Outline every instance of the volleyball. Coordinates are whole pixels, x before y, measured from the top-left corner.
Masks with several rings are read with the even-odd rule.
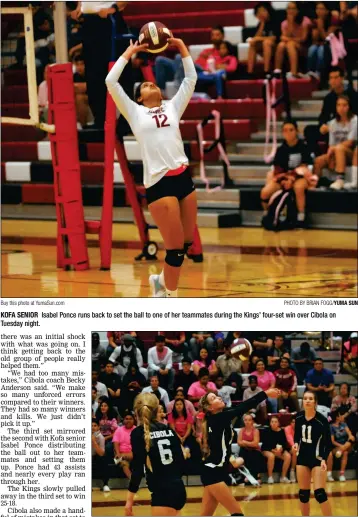
[[[168,46],[167,38],[172,37],[171,31],[162,23],[157,21],[153,21],[146,24],[141,28],[138,39],[140,44],[148,44],[149,46],[147,50],[152,53],[159,53],[165,50]]]
[[[246,339],[242,338],[238,338],[236,339],[235,339],[231,346],[231,350],[232,356],[241,360],[242,361],[247,361],[252,351],[252,346],[250,342]]]

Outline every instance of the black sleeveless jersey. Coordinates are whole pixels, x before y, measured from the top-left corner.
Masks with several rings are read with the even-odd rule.
[[[263,401],[267,399],[266,393],[262,391],[253,397],[237,406],[215,414],[208,414],[206,418],[207,424],[208,445],[210,450],[209,456],[205,459],[204,463],[205,467],[213,468],[218,467],[222,467],[228,464],[231,453],[231,445],[233,438],[233,429],[232,422],[235,418],[240,417]]]
[[[131,464],[132,475],[129,487],[129,491],[135,493],[138,491],[140,483],[145,471],[148,488],[152,492],[159,490],[165,485],[169,485],[176,480],[180,480],[184,472],[184,463],[185,461],[179,439],[174,431],[167,425],[157,422],[153,422],[150,427],[151,441],[151,446],[148,454],[145,448],[144,433],[143,425],[136,427],[131,434],[131,441],[133,456],[133,460]]]
[[[317,412],[313,418],[307,421],[306,419],[304,410],[296,415],[295,425],[294,442],[299,445],[298,457],[308,459],[327,460],[329,454],[332,449],[330,427],[328,421],[321,413]]]

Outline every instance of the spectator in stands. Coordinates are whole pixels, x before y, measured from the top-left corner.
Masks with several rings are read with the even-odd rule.
[[[115,432],[112,441],[113,443],[116,462],[117,466],[119,464],[127,478],[130,479],[131,477],[130,463],[133,458],[133,456],[130,437],[133,430],[136,428],[134,416],[132,412],[125,412],[123,419],[123,425],[118,427]]]
[[[92,418],[94,418],[94,416],[98,408],[97,393],[97,388],[93,387],[92,388]]]
[[[150,379],[153,374],[158,377],[160,385],[163,386],[170,391],[173,391],[174,385],[175,370],[173,369],[172,352],[169,348],[165,346],[165,337],[159,334],[155,339],[155,346],[148,350],[148,374]]]
[[[274,484],[273,471],[276,458],[283,462],[280,480],[281,483],[290,483],[290,480],[286,477],[291,463],[291,455],[289,451],[290,448],[287,442],[284,430],[280,427],[280,423],[277,416],[272,416],[270,419],[270,428],[265,431],[263,435],[261,449],[263,456],[267,459],[268,484]]]
[[[282,130],[283,134],[284,142],[277,150],[273,164],[273,171],[269,172],[267,177],[266,184],[261,191],[261,199],[265,217],[268,212],[268,204],[271,196],[277,191],[282,189],[287,190],[293,188],[295,193],[297,209],[298,213],[297,218],[297,226],[303,225],[305,220],[305,192],[309,186],[309,179],[311,175],[307,165],[311,163],[311,158],[307,146],[303,141],[299,139],[298,128],[296,121],[288,120],[284,122]]]
[[[322,358],[316,358],[314,362],[314,368],[308,371],[305,381],[308,390],[315,392],[317,396],[318,405],[322,405],[327,407],[331,407],[332,398],[334,393],[334,378],[332,372],[325,368]]]
[[[256,32],[254,37],[247,40],[249,43],[249,48],[247,70],[249,75],[253,78],[257,54],[263,55],[264,63],[264,73],[267,74],[271,71],[271,63],[276,47],[278,41],[280,37],[280,25],[278,22],[276,14],[270,2],[259,2],[255,5],[254,12],[259,21]]]
[[[289,424],[284,429],[285,434],[287,442],[290,448],[291,459],[290,478],[289,478],[292,483],[296,483],[296,477],[295,473],[297,461],[297,452],[294,446],[294,441],[295,423],[296,415],[291,415]]]
[[[158,375],[154,374],[153,374],[150,379],[150,386],[145,387],[142,391],[143,392],[154,393],[159,390],[160,396],[160,401],[164,403],[165,408],[167,408],[169,403],[169,396],[167,391],[163,388],[159,386],[159,380]]]
[[[199,331],[195,331],[192,335],[189,342],[190,348],[190,355],[193,361],[199,358],[199,353],[201,348],[205,348],[209,351],[209,356],[212,357],[213,355],[215,342],[212,336],[212,333],[208,332]]]
[[[56,62],[55,61],[54,27],[52,17],[43,9],[41,9],[36,12],[33,19],[34,27],[35,53],[35,60],[37,68],[43,68],[50,63]]]
[[[341,458],[341,463],[339,475],[339,481],[343,482],[346,481],[345,475],[345,471],[348,461],[348,457],[349,453],[352,449],[355,439],[348,426],[344,421],[344,409],[339,409],[331,415],[332,420],[331,429],[331,438],[333,446],[334,447],[329,456],[327,462],[327,481],[334,481],[332,474],[333,459],[333,455],[337,458]]]
[[[344,370],[354,376],[358,380],[358,332],[353,332],[350,336],[349,340],[343,344],[343,366]]]
[[[249,332],[245,333],[245,337],[250,341],[252,345],[254,350],[252,355],[262,358],[266,358],[268,349],[272,348],[273,342],[273,336],[265,334],[259,334],[256,332]]]
[[[161,423],[167,425],[168,425],[168,420],[166,419],[167,415],[166,411],[165,410],[163,402],[160,399],[160,393],[155,391],[153,393],[157,396],[159,400],[159,404],[157,413],[157,417],[156,420]]]
[[[297,377],[294,371],[290,367],[290,362],[289,358],[285,357],[281,357],[279,364],[279,367],[274,373],[276,380],[275,387],[281,390],[281,394],[278,400],[278,409],[280,410],[285,409],[287,405],[291,412],[297,412],[300,410],[299,407],[297,393]]]
[[[190,413],[193,418],[195,418],[197,412],[195,409],[194,405],[190,401],[185,399],[184,390],[180,387],[176,390],[174,400],[170,401],[167,407],[168,415],[172,412],[175,401],[179,399],[182,400],[185,406],[187,413]]]
[[[82,55],[78,55],[74,58],[75,72],[73,78],[74,83],[75,95],[76,110],[78,123],[84,128],[92,118],[88,102],[87,87],[85,76],[85,65],[84,60]]]
[[[259,444],[260,440],[260,435],[259,430],[255,428],[252,414],[248,413],[243,416],[244,427],[239,430],[237,441],[238,445],[240,446],[239,457],[243,458],[246,466],[248,466],[250,471],[254,478],[260,481],[260,469],[262,462],[262,457]]]
[[[207,59],[204,67],[203,58],[199,58],[195,63],[199,66],[199,59],[203,71],[198,71],[198,79],[203,83],[214,84],[216,88],[217,99],[222,99],[224,94],[224,81],[230,73],[232,74],[237,70],[238,62],[236,56],[231,53],[231,49],[229,43],[225,41],[221,41],[219,48],[219,55],[217,56],[210,55]]]
[[[67,45],[69,53],[69,60],[71,61],[77,55],[82,53],[83,48],[82,37],[83,39],[82,29],[84,19],[82,15],[78,20],[72,19],[71,14],[76,8],[76,2],[66,2],[67,32]]]
[[[352,432],[355,435],[358,429],[358,421],[357,406],[357,402],[355,397],[350,395],[351,388],[348,383],[342,383],[339,388],[339,394],[333,398],[331,408],[331,412],[340,411],[345,421]]]
[[[148,379],[148,372],[146,368],[143,368],[143,360],[142,355],[140,351],[136,346],[136,341],[135,337],[129,334],[124,334],[121,339],[123,344],[116,347],[113,351],[109,358],[110,361],[115,364],[115,372],[119,374],[121,378],[127,373],[129,365],[133,363],[137,364],[141,373]]]
[[[179,53],[174,59],[170,59],[164,56],[158,56],[155,61],[155,75],[157,84],[164,94],[166,82],[173,81],[173,79],[178,89],[184,77],[184,72],[182,68],[182,61]],[[222,41],[224,41],[224,29],[220,26],[216,26],[211,29],[210,41],[213,46],[212,48],[203,50],[200,55],[198,60],[195,62],[195,66],[197,73],[202,72],[205,66],[207,59],[212,55],[214,58],[219,56],[219,48]]]
[[[301,384],[304,380],[306,376],[308,371],[312,368],[314,360],[316,359],[316,353],[313,347],[310,347],[309,342],[304,342],[298,347],[294,348],[291,352],[291,360],[295,367],[298,374],[298,382]]]
[[[288,77],[299,78],[299,57],[300,55],[304,56],[307,51],[307,44],[309,39],[311,24],[311,20],[300,12],[300,2],[289,2],[287,8],[287,15],[286,20],[282,22],[281,27],[282,34],[275,55],[275,73],[281,73],[282,68],[285,56],[287,54],[289,62],[290,70]]]
[[[173,362],[182,362],[183,358],[186,358],[188,355],[189,348],[187,343],[185,341],[185,331],[169,331],[160,333],[165,336],[165,344],[172,350],[173,354],[172,358]]]
[[[108,342],[107,353],[108,357],[112,354],[115,348],[119,347],[122,343],[123,336],[127,334],[131,335],[132,337],[136,337],[136,332],[128,331],[108,331],[107,334]]]
[[[105,363],[106,361],[106,349],[100,342],[100,338],[99,333],[95,332],[93,332],[91,336],[92,354],[92,364],[95,369],[99,370],[100,364]]]
[[[216,363],[217,367],[220,371],[223,376],[225,384],[229,386],[234,387],[237,391],[237,396],[241,397],[242,378],[240,374],[241,372],[246,373],[248,366],[248,362],[241,362],[241,360],[237,358],[232,356],[231,351],[231,344],[224,344],[224,354],[220,355],[217,359]]]
[[[250,375],[248,378],[248,388],[246,388],[243,394],[243,402],[251,398],[263,390],[258,385],[258,378],[254,375]],[[250,410],[250,413],[254,415],[257,422],[262,424],[262,425],[266,422],[267,418],[267,413],[266,402],[264,401],[257,405],[257,407]]]
[[[339,190],[345,187],[353,188],[357,187],[358,150],[356,146],[357,142],[357,125],[358,117],[353,113],[349,97],[344,95],[340,95],[337,100],[336,110],[337,112],[336,117],[327,124],[323,130],[329,132],[329,147],[327,153],[317,157],[314,163],[314,171],[317,176],[321,176],[324,168],[327,167],[336,173],[336,179],[330,186],[331,189]],[[352,164],[352,183],[348,184],[344,182],[345,178],[346,166]]]
[[[252,372],[256,371],[256,364],[259,359],[263,359],[264,358],[256,354],[256,352],[253,352],[250,357],[248,373],[254,373]]]
[[[350,39],[356,39],[357,35],[357,30],[358,8],[358,3],[355,1],[340,1],[340,17],[342,24],[342,30],[345,40]]]
[[[226,331],[214,331],[214,336],[216,352],[219,354],[224,352],[224,343],[228,335],[228,332]]]
[[[174,389],[176,390],[180,387],[182,388],[185,396],[187,396],[188,391],[190,386],[193,382],[196,382],[197,378],[193,371],[191,369],[191,361],[188,359],[184,359],[182,362],[182,370],[180,370],[176,373],[174,381]]]
[[[219,374],[216,379],[215,382],[218,392],[218,396],[220,396],[228,409],[229,408],[233,405],[232,404],[231,396],[235,395],[236,391],[237,391],[236,387],[231,386],[227,385],[224,385],[224,380],[223,375]]]
[[[136,363],[131,363],[128,369],[127,373],[123,376],[122,381],[121,403],[122,411],[127,410],[132,411],[133,409],[134,401],[136,397],[142,390],[145,386],[147,381],[143,374],[139,371],[139,367]]]
[[[195,441],[192,436],[192,432],[194,421],[193,416],[187,411],[183,399],[177,398],[174,403],[172,411],[168,416],[168,421],[169,425],[177,435],[183,447],[187,447],[192,450],[192,442]]]
[[[44,80],[39,84],[38,89],[38,99],[39,113],[39,117],[41,122],[47,123],[48,119],[48,93],[47,80],[48,66],[47,64],[44,70]]]
[[[120,423],[121,419],[121,417],[117,407],[115,406],[111,406],[113,411],[113,413],[116,419],[117,423]],[[108,403],[109,399],[110,398],[106,396],[102,396],[98,398],[98,409],[103,401],[104,402]]]
[[[92,479],[98,478],[102,480],[103,484],[102,492],[110,492],[110,489],[108,485],[109,480],[108,473],[108,463],[105,457],[105,439],[101,433],[98,419],[93,418],[92,421]]]
[[[120,376],[114,372],[114,364],[108,360],[105,367],[105,372],[100,374],[99,379],[107,388],[109,399],[112,405],[116,406],[118,409],[120,406],[120,401],[121,389],[122,385]]]
[[[259,359],[256,363],[256,371],[251,374],[257,377],[257,383],[260,388],[264,391],[270,388],[274,388],[276,381],[275,377],[272,372],[266,370],[266,365],[263,359]],[[269,398],[268,399],[272,413],[277,413],[278,404],[277,399]]]
[[[214,360],[209,357],[209,354],[206,348],[201,348],[200,352],[199,353],[199,359],[193,361],[192,366],[193,371],[196,376],[198,375],[200,369],[202,368],[206,368],[209,370],[209,374],[211,379],[215,379],[218,373],[218,369]]]
[[[329,85],[331,90],[324,99],[322,109],[319,118],[318,126],[314,125],[306,125],[304,132],[305,139],[309,148],[309,152],[319,156],[321,152],[318,146],[318,141],[324,141],[328,143],[328,138],[329,130],[327,123],[336,117],[336,108],[338,96],[345,95],[349,97],[352,110],[354,114],[358,115],[358,93],[350,87],[345,88],[344,83],[344,72],[339,66],[330,67],[329,76]]]
[[[333,16],[326,2],[316,2],[316,17],[313,22],[312,35],[312,43],[308,50],[307,66],[309,75],[313,76],[315,79],[320,80],[322,74],[327,65],[327,60],[330,59],[330,53],[329,48],[326,44],[326,38],[338,28],[339,20]]]
[[[104,384],[98,381],[99,375],[99,371],[95,369],[92,366],[92,387],[96,388],[97,392],[97,402],[99,398],[99,397],[104,396],[108,397],[108,393],[107,388]]]
[[[284,335],[276,334],[274,338],[273,345],[268,351],[267,363],[268,365],[267,369],[273,372],[279,368],[280,361],[282,357],[290,358],[289,350],[285,346]]]
[[[189,400],[193,403],[195,408],[198,408],[199,399],[206,394],[211,392],[217,394],[217,389],[214,383],[209,380],[209,372],[207,368],[201,368],[199,371],[199,380],[191,385],[188,392],[188,396]]]
[[[113,446],[112,439],[116,430],[118,426],[117,418],[112,406],[108,397],[106,399],[102,399],[102,401],[99,405],[99,407],[96,412],[95,418],[99,421],[100,430],[105,440],[105,449],[106,455],[109,459],[113,459]]]
[[[72,18],[77,20],[83,15],[84,20],[82,32],[83,36],[83,53],[85,61],[87,87],[89,104],[94,117],[95,125],[99,130],[104,128],[107,89],[105,81],[108,71],[108,64],[112,57],[112,22],[111,18],[115,20],[117,35],[129,32],[123,18],[122,13],[128,2],[105,2],[87,1],[85,2],[78,2],[76,8],[71,14]],[[131,64],[125,68],[121,75],[120,82],[125,91],[128,96],[133,97],[133,89],[134,85],[132,77]],[[126,39],[116,39],[116,54],[115,59],[124,52],[128,44]]]

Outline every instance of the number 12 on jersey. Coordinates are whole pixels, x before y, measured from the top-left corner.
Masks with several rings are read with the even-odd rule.
[[[312,443],[311,433],[312,429],[312,426],[306,426],[305,424],[303,425],[302,426],[302,441],[306,443]],[[307,429],[307,438],[306,435],[306,427]]]
[[[157,127],[157,128],[166,127],[171,127],[169,126],[171,125],[166,123],[168,118],[167,117],[165,114],[161,114],[159,115],[155,115],[151,118],[155,119]]]

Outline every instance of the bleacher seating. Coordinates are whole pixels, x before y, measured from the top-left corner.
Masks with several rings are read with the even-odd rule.
[[[226,39],[238,46],[239,66],[235,79],[227,80],[225,89],[226,99],[216,100],[215,87],[210,87],[209,91],[212,101],[192,101],[184,113],[181,128],[187,154],[191,162],[191,169],[198,187],[204,187],[199,179],[198,161],[200,157],[197,141],[196,124],[214,109],[218,109],[222,115],[231,165],[230,173],[235,183],[234,187],[237,191],[235,204],[230,191],[224,189],[214,207],[211,202],[212,195],[204,192],[199,199],[199,221],[206,225],[259,225],[261,220],[260,190],[265,180],[267,169],[263,161],[263,146],[259,147],[251,155],[248,148],[238,148],[237,144],[262,142],[265,119],[265,107],[263,95],[263,81],[242,79],[246,69],[248,45],[245,40],[257,24],[253,9],[255,2],[219,2],[214,10],[208,2],[167,2],[131,2],[124,13],[129,27],[140,27],[150,19],[159,19],[173,30],[175,36],[183,38],[194,58],[209,44],[210,27],[219,24],[224,26]],[[34,215],[38,205],[46,205],[45,213],[50,218],[54,217],[52,184],[53,176],[49,141],[43,141],[45,133],[30,127],[2,125],[2,161],[1,168],[4,214],[11,213],[14,205],[31,203]],[[307,192],[307,202],[312,226],[327,228],[351,228],[355,226],[354,218],[356,198],[353,192],[329,192],[320,190]],[[95,134],[88,131],[86,136],[80,135],[80,150],[84,203],[89,206],[99,206],[101,202],[103,170],[103,145]],[[28,117],[28,99],[26,69],[5,69],[2,73],[2,116]],[[307,78],[288,81],[294,112],[302,129],[311,117],[314,121],[321,101],[312,105],[307,103],[316,93],[317,84]],[[121,211],[116,220],[124,221],[132,220],[124,190],[123,180],[119,164],[115,163],[115,207]],[[125,145],[130,169],[139,183],[142,177],[142,168],[138,146],[132,137],[125,137]],[[207,173],[214,185],[221,183],[221,168],[217,149],[205,156]],[[19,27],[20,16],[14,15],[4,20],[3,45]],[[205,130],[205,138],[209,144],[214,137],[214,126],[210,122]],[[273,2],[275,9],[284,10],[287,2]],[[284,115],[279,107],[278,114],[279,118]],[[278,83],[278,96],[282,90]],[[263,65],[259,61],[258,69]]]

